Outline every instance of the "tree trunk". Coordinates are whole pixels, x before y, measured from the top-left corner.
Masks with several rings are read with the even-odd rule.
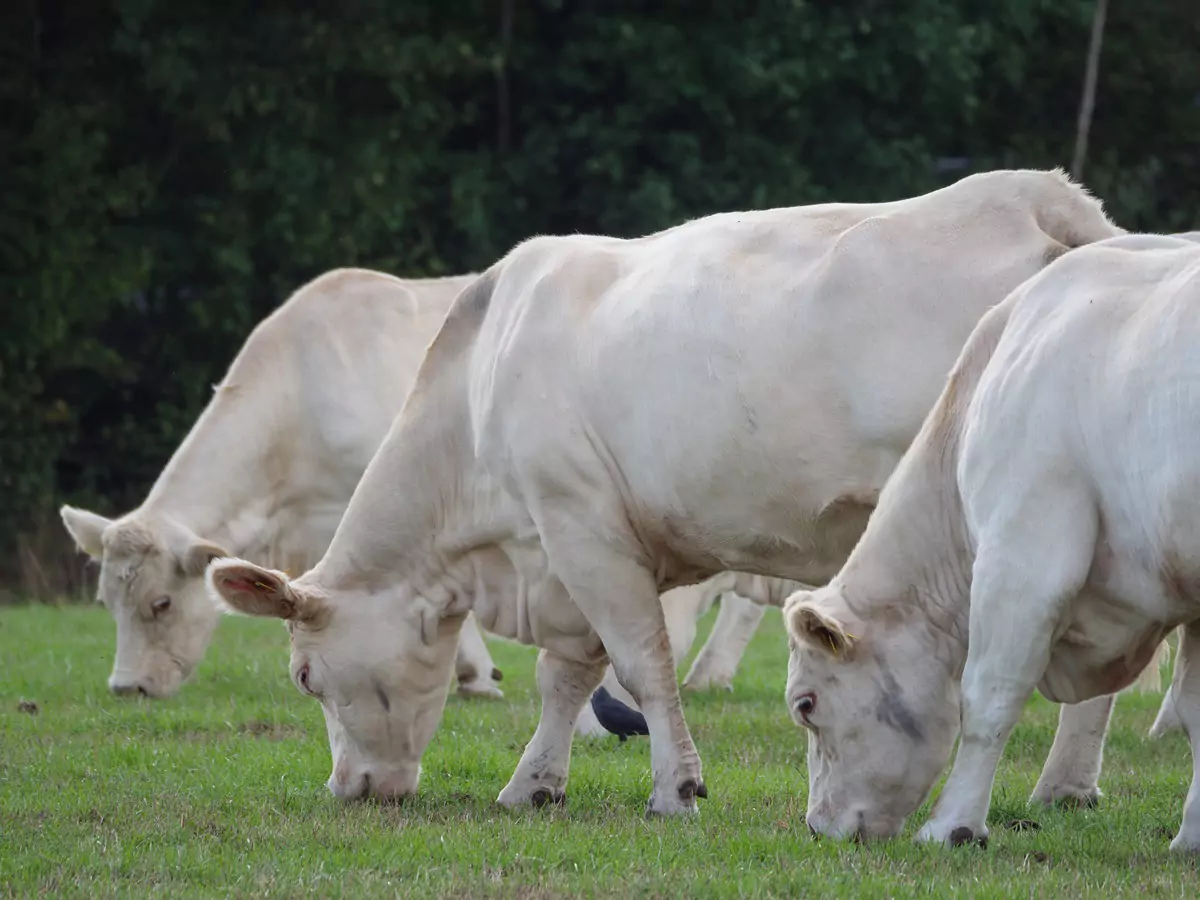
[[[1092,23],[1091,36],[1078,118],[1075,146],[1071,167],[1071,176],[1076,180],[1081,180],[1083,168],[1086,157],[1091,122],[1094,108],[1099,62],[1107,9],[1107,0],[1097,0]]]

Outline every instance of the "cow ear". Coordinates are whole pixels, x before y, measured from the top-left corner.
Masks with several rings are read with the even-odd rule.
[[[798,592],[788,599],[784,612],[786,624],[789,635],[793,640],[805,642],[829,653],[836,658],[843,658],[849,655],[857,639],[846,631],[842,624],[833,617],[817,609],[809,592]]]
[[[197,538],[191,541],[178,557],[181,570],[189,577],[199,577],[203,576],[209,563],[216,559],[229,556],[223,547],[202,539]]]
[[[206,583],[210,596],[224,611],[256,616],[274,617],[289,621],[312,621],[320,610],[319,602],[293,589],[286,574],[237,559],[218,559],[208,565],[206,573]]]
[[[66,528],[80,550],[97,561],[103,556],[102,536],[106,528],[111,524],[112,520],[88,511],[65,505],[60,508],[60,515]]]

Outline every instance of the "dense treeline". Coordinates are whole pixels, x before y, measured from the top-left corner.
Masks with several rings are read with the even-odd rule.
[[[0,324],[0,547],[58,531],[53,505],[72,498],[113,514],[136,503],[187,429],[252,325],[302,282],[335,265],[365,265],[404,275],[448,274],[485,266],[531,233],[580,231],[634,236],[712,211],[838,200],[881,200],[918,193],[980,169],[1069,164],[1092,11],[1091,0],[951,0],[719,3],[674,1],[506,0],[455,2],[368,0],[321,4],[105,0],[18,0],[5,27],[0,130],[4,178],[0,224],[3,288]],[[1085,179],[1124,226],[1155,231],[1200,227],[1200,13],[1193,0],[1114,1],[1109,12]]]

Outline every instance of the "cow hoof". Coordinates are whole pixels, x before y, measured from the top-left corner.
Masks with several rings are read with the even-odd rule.
[[[645,815],[649,818],[661,816],[685,816],[699,814],[694,795],[685,800],[681,787],[678,799],[668,800],[659,799],[662,795],[657,791],[652,794],[647,804]]]
[[[687,779],[679,785],[678,792],[681,800],[685,802],[689,802],[695,798],[707,799],[708,795],[706,786],[702,780]]]
[[[1200,854],[1200,835],[1185,835],[1182,831],[1170,842],[1170,848],[1171,852],[1179,854]]]
[[[988,836],[985,834],[977,838],[972,830],[973,829],[964,826],[954,829],[951,833],[949,839],[949,846],[956,847],[974,843],[981,848],[986,849],[988,845]]]
[[[458,685],[457,692],[462,696],[471,698],[494,699],[500,699],[504,697],[502,691],[489,682],[485,682],[475,681],[470,683]]]
[[[560,790],[553,791],[546,788],[539,788],[532,793],[530,799],[530,803],[534,808],[539,809],[551,804],[561,806],[565,805],[565,792]]]
[[[534,787],[528,785],[522,786],[506,785],[497,798],[497,804],[508,809],[541,808],[551,804],[558,805],[565,804],[565,789],[541,785]]]
[[[1031,796],[1031,801],[1039,803],[1046,807],[1057,807],[1070,810],[1079,809],[1092,809],[1098,806],[1100,800],[1103,795],[1099,787],[1059,786],[1044,787],[1039,784]]]
[[[948,829],[931,821],[921,828],[916,839],[922,842],[939,844],[949,847],[957,847],[967,844],[973,844],[985,849],[988,845],[988,832],[986,828],[974,829],[967,826],[958,826]]]

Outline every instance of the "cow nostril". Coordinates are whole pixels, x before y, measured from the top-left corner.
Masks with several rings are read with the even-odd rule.
[[[866,840],[866,835],[865,816],[863,811],[859,810],[856,817],[857,821],[857,825],[853,837],[853,843],[858,844],[863,844]]]

